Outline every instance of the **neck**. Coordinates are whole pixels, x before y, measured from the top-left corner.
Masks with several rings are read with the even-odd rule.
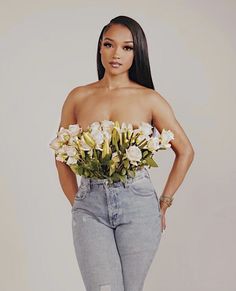
[[[127,87],[131,85],[131,81],[129,79],[127,75],[127,73],[120,75],[108,75],[105,71],[104,77],[100,80],[100,84],[109,91],[121,88]]]

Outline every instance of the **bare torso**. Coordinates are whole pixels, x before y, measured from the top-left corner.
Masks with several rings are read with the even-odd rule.
[[[135,84],[130,87],[121,88],[109,91],[100,86],[98,81],[81,87],[79,88],[76,99],[75,114],[77,122],[84,130],[95,121],[107,120],[129,123],[133,124],[133,128],[138,128],[142,121],[152,124],[152,113],[149,96],[152,90],[138,84]]]

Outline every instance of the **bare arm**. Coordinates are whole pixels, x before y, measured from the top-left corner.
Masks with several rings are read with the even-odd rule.
[[[176,119],[173,110],[170,105],[160,94],[155,91],[151,98],[152,108],[152,114],[153,124],[158,130],[161,134],[163,127],[167,130],[170,129],[174,134],[175,139],[170,141],[171,147],[175,153],[176,156],[165,186],[162,195],[173,196],[181,184],[193,160],[194,156],[194,151],[192,146],[188,138],[183,129]],[[164,213],[167,208],[166,204],[161,204],[161,207]]]
[[[74,201],[75,195],[77,193],[78,189],[77,181],[76,176],[70,168],[69,166],[62,162],[58,161],[55,158],[55,162],[58,173],[60,183],[63,191],[66,196],[71,204],[72,206]],[[59,132],[60,127],[62,127],[67,128],[70,124],[74,124],[77,122],[75,114],[75,101],[76,89],[73,89],[68,95],[63,105],[61,115],[61,119],[60,124],[58,130]]]

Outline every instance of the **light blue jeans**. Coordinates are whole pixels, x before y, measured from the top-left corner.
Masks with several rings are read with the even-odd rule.
[[[77,260],[84,284],[87,291],[141,291],[148,271],[154,258],[159,245],[162,233],[161,230],[161,220],[160,205],[157,193],[151,181],[149,173],[146,168],[136,171],[136,177],[128,179],[126,183],[119,182],[109,185],[108,179],[98,179],[81,177],[81,183],[77,193],[71,210],[72,214],[72,225],[73,241]]]

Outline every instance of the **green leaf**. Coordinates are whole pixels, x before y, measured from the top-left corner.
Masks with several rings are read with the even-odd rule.
[[[124,176],[120,175],[120,180],[123,182],[127,181],[126,180],[126,176]]]
[[[78,167],[78,172],[81,177],[83,174],[83,168],[82,167]]]
[[[77,164],[74,164],[70,165],[71,170],[76,174],[78,174],[78,171],[79,169]]]
[[[135,177],[135,172],[132,170],[128,170],[128,175],[133,178]]]
[[[119,174],[115,172],[112,176],[113,181],[118,181],[120,179],[120,175]]]
[[[109,168],[109,176],[112,176],[113,172],[114,172],[112,168]]]
[[[130,165],[129,160],[128,159],[124,159],[123,163],[125,168],[128,169],[129,169]]]
[[[148,165],[152,167],[158,167],[158,164],[150,157],[148,157],[145,159]]]
[[[149,151],[147,150],[145,150],[143,153],[142,157],[145,158],[147,155],[148,157]]]
[[[126,175],[126,169],[124,168],[122,168],[121,174],[122,176]]]

